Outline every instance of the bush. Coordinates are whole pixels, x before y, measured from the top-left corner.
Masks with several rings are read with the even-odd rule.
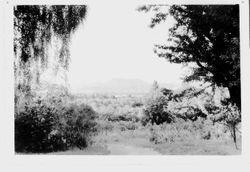
[[[26,103],[23,110],[15,114],[15,150],[18,152],[45,152],[52,151],[60,146],[53,144],[55,143],[62,144],[61,141],[54,139],[50,140],[49,136],[52,131],[54,126],[58,123],[58,114],[57,110],[53,107],[49,106],[40,100],[38,100],[30,104]]]
[[[96,132],[95,127],[96,125],[95,120],[96,114],[90,106],[84,104],[78,105],[71,104],[67,106],[64,106],[62,101],[54,97],[50,99],[43,99],[39,98],[31,102],[25,104],[24,108],[16,109],[15,116],[15,148],[16,152],[49,152],[54,151],[65,150],[74,147],[82,148],[87,146],[87,144],[90,140],[91,133]]]
[[[233,105],[229,103],[228,105],[225,105],[215,109],[218,110],[212,114],[214,115],[210,118],[214,121],[212,122],[221,122],[228,128],[230,132],[236,147],[237,149],[237,132],[241,133],[239,128],[238,127],[241,122],[241,113],[239,109],[236,105]]]
[[[114,122],[126,121],[127,122],[131,121],[132,122],[138,122],[139,120],[140,119],[136,116],[131,115],[129,114],[130,115],[124,114],[120,114],[122,115],[116,115],[110,116],[106,119],[109,121]]]
[[[75,146],[81,149],[87,146],[88,142],[91,139],[90,136],[97,131],[96,124],[97,126],[96,120],[95,122],[96,115],[95,111],[89,106],[84,104],[77,105],[73,104],[70,104],[65,110],[60,120],[58,131],[62,136],[65,140],[67,148],[68,147],[75,147]]]
[[[136,102],[132,103],[131,107],[133,107],[134,108],[143,106],[143,103],[139,102]]]
[[[150,128],[150,132],[149,139],[152,142],[156,144],[163,143],[183,142],[188,142],[191,140],[207,140],[220,139],[218,138],[224,139],[229,138],[228,133],[227,133],[223,130],[224,128],[223,124],[219,124],[218,122],[215,126],[212,121],[208,119],[200,118],[195,121],[188,120],[186,121],[182,119],[178,118],[179,119],[176,119],[174,123],[169,124],[165,123],[160,125],[149,125],[148,128]]]
[[[167,107],[168,101],[164,95],[161,95],[147,102],[146,106],[144,110],[143,109],[144,117],[142,117],[142,124],[145,125],[149,122],[152,124],[156,124],[158,125],[166,122],[167,123],[171,123],[174,119],[173,115],[169,112],[167,111]]]

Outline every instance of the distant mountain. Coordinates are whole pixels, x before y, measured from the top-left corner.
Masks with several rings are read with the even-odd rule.
[[[79,89],[78,88],[77,92],[84,93],[101,93],[120,94],[143,94],[149,92],[151,87],[152,87],[152,83],[149,83],[139,79],[125,79],[115,78],[117,79],[113,79],[107,82],[101,83],[96,83],[84,85]],[[159,83],[160,87],[168,88],[170,89],[172,89],[176,86],[173,84],[163,84]]]

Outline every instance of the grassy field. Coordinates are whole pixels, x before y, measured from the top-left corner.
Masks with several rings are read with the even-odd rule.
[[[231,139],[225,140],[198,140],[200,139],[194,140],[193,139],[182,141],[178,141],[170,143],[166,142],[157,144],[150,142],[149,137],[144,137],[142,133],[147,134],[143,131],[134,131],[133,133],[129,131],[119,132],[114,131],[107,134],[109,135],[98,135],[94,143],[85,149],[82,150],[76,149],[63,152],[50,153],[56,155],[240,155],[241,153],[240,148],[236,149],[234,144]]]
[[[51,153],[58,155],[68,155],[66,154],[75,155],[237,155],[241,154],[241,139],[239,134],[236,150],[235,145],[227,128],[223,125],[218,123],[214,124],[210,121],[206,119],[200,119],[194,122],[181,120],[171,124],[153,125],[149,125],[143,126],[139,120],[143,109],[143,97],[127,95],[128,96],[100,95],[83,95],[74,98],[74,103],[85,103],[93,107],[94,110],[98,112],[98,124],[99,132],[92,139],[92,144],[85,149],[81,150],[77,149],[70,150],[63,152]]]

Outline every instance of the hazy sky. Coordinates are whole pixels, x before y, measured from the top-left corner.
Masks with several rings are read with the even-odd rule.
[[[169,27],[172,26],[174,21],[171,18],[166,22],[152,29],[147,26],[150,24],[150,14],[136,11],[137,6],[128,4],[119,5],[119,4],[110,5],[101,4],[103,5],[88,6],[88,13],[83,25],[80,26],[73,36],[70,49],[71,53],[71,61],[69,71],[69,83],[73,89],[78,87],[84,84],[88,84],[94,82],[104,82],[112,79],[113,78],[122,78],[141,79],[145,81],[152,82],[155,80],[166,83],[180,83],[180,78],[183,72],[182,66],[168,63],[165,59],[159,58],[153,52],[153,45],[157,43],[163,43],[167,38],[167,32]]]

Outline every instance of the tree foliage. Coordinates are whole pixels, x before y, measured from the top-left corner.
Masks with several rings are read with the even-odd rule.
[[[162,45],[155,45],[155,53],[160,57],[162,57],[173,63],[190,63],[195,64],[191,75],[185,77],[185,81],[192,81],[197,80],[199,81],[210,82],[218,86],[227,87],[230,93],[230,101],[235,104],[240,108],[241,106],[241,100],[240,96],[241,92],[240,87],[240,56],[239,23],[239,5],[175,5],[171,6],[159,5],[140,6],[139,10],[147,12],[151,10],[155,10],[155,16],[152,18],[150,27],[153,27],[163,21],[165,21],[167,16],[170,15],[177,21],[172,28],[169,29],[169,37],[166,44]],[[165,8],[165,10],[160,10],[161,8]]]
[[[51,6],[44,6],[46,5],[38,6],[39,5],[30,6],[24,5],[26,6],[18,6],[14,7],[14,28],[15,32],[14,43],[14,51],[16,54],[17,47],[19,44],[21,51],[21,55],[20,57],[23,62],[27,62],[32,57],[30,52],[32,47],[34,51],[35,57],[42,54],[41,58],[45,58],[44,56],[45,47],[45,43],[50,41],[52,33],[53,32],[58,36],[62,38],[64,42],[67,46],[67,41],[71,34],[76,28],[85,16],[86,12],[86,6],[69,6],[65,5]],[[63,58],[64,51],[68,51],[66,48],[61,50],[61,58]],[[17,35],[20,34],[20,36]]]
[[[170,93],[165,95],[164,93],[166,93],[166,90],[160,88],[157,82],[158,81],[154,81],[151,89],[147,96],[145,98],[143,113],[144,115],[142,120],[142,124],[145,125],[148,123],[154,124],[158,125],[164,123],[170,123],[174,121],[174,117],[168,110],[168,102],[169,104],[171,94]]]
[[[20,5],[14,7],[14,39],[15,67],[15,76],[16,80],[21,77],[19,76],[21,72],[25,81],[21,81],[22,87],[27,87],[30,83],[31,78],[35,77],[37,82],[39,82],[39,77],[42,70],[40,69],[46,69],[48,66],[48,48],[53,37],[57,37],[62,43],[61,46],[58,46],[57,54],[58,62],[65,70],[67,70],[70,58],[69,45],[70,38],[72,34],[76,29],[78,25],[82,22],[85,17],[87,9],[86,5],[54,5],[50,6],[44,5]],[[32,72],[31,68],[35,66],[36,70]],[[15,83],[20,85],[19,80]]]

